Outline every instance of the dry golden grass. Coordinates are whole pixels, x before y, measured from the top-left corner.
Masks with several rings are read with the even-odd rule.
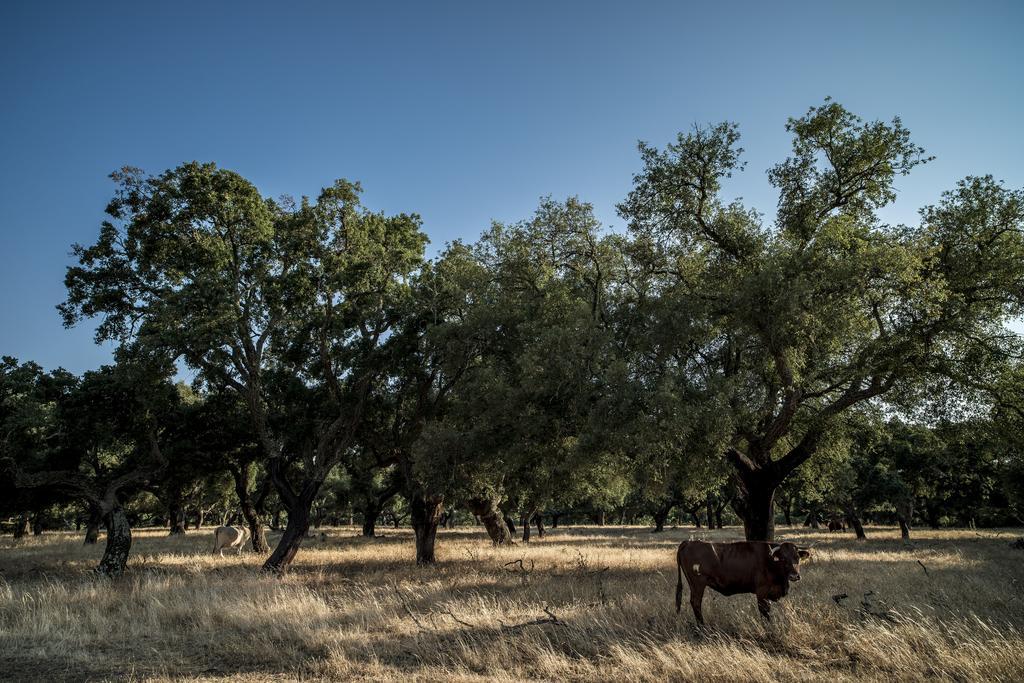
[[[85,548],[76,534],[52,533],[15,544],[8,536],[0,542],[0,678],[7,680],[459,680],[563,680],[838,681],[872,679],[1024,680],[1024,553],[1007,545],[1018,532],[918,531],[913,546],[905,547],[891,529],[869,529],[870,541],[858,544],[851,535],[780,528],[780,537],[815,545],[815,561],[803,566],[804,578],[775,609],[771,625],[761,622],[752,596],[722,597],[710,591],[705,598],[706,631],[697,631],[685,600],[683,615],[674,613],[674,547],[690,537],[738,538],[737,529],[708,533],[685,528],[652,535],[646,528],[574,528],[553,530],[544,541],[493,549],[476,530],[442,531],[439,538],[437,567],[414,567],[410,533],[385,529],[383,539],[361,539],[348,528],[327,530],[327,541],[309,541],[284,580],[260,575],[258,556],[212,557],[209,529],[173,539],[156,530],[138,531],[127,577],[113,583],[90,574],[103,547]],[[528,573],[504,565],[521,558]],[[832,595],[850,595],[838,605]]]

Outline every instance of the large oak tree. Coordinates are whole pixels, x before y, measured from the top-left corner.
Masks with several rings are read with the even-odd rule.
[[[112,175],[118,187],[95,245],[74,247],[79,263],[67,271],[68,300],[60,307],[69,326],[85,317],[100,316],[96,338],[160,350],[182,360],[212,387],[234,391],[245,403],[271,479],[288,513],[288,526],[264,568],[283,572],[298,550],[310,524],[310,508],[328,474],[351,449],[367,399],[387,362],[387,342],[409,288],[408,279],[421,265],[425,240],[416,215],[387,216],[361,207],[359,185],[340,181],[322,190],[315,200],[273,202],[264,198],[252,184],[239,175],[210,164],[188,163],[153,177],[131,168]]]
[[[940,376],[955,381],[978,381],[1020,342],[1004,323],[1021,314],[1024,297],[1024,197],[988,177],[969,177],[922,212],[918,227],[885,225],[876,212],[896,199],[895,179],[927,160],[900,120],[865,122],[830,100],[786,124],[793,137],[792,155],[768,171],[779,197],[774,220],[722,196],[723,181],[742,168],[736,126],[723,124],[681,135],[663,150],[641,144],[643,167],[620,211],[629,222],[636,258],[664,314],[649,319],[649,328],[674,358],[680,408],[718,406],[726,434],[719,449],[734,472],[747,539],[773,539],[773,497],[779,484],[817,452],[834,418],[856,405],[883,397],[910,402],[920,386]]]

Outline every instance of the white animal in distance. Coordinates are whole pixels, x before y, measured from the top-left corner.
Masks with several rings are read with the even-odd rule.
[[[220,556],[223,557],[223,552],[225,548],[236,548],[239,556],[249,535],[247,530],[243,527],[220,526],[216,528],[214,532],[215,538],[215,544],[213,549],[213,553],[220,552]]]

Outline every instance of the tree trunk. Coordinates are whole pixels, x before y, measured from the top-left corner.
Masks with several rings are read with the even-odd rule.
[[[504,513],[503,520],[511,536],[514,537],[516,533],[516,527],[514,521],[510,515]]]
[[[545,529],[543,525],[543,518],[542,514],[538,513],[534,515],[534,520],[536,524],[538,537],[542,539],[545,537]]]
[[[435,564],[435,543],[437,530],[443,510],[443,496],[425,496],[419,492],[410,496],[411,524],[415,534],[416,560],[417,565]]]
[[[487,498],[474,498],[466,502],[472,513],[479,517],[485,527],[490,538],[495,545],[502,545],[513,544],[512,537],[494,500]]]
[[[597,525],[603,527],[606,523],[606,514],[605,510],[600,510],[597,514]]]
[[[257,494],[257,499],[255,503],[249,489],[249,482],[252,470],[252,463],[247,462],[237,466],[232,465],[231,470],[236,494],[239,500],[242,517],[249,529],[252,549],[255,553],[264,554],[270,551],[263,525],[257,507],[257,503],[261,506],[266,494],[266,488],[261,495]],[[264,481],[264,486],[269,485]]]
[[[668,506],[660,508],[654,512],[655,527],[654,532],[662,532],[666,521],[673,507],[672,505],[668,505]]]
[[[864,540],[867,538],[860,518],[854,509],[848,509],[846,514],[848,525],[855,530],[856,538],[860,540]]]
[[[307,534],[310,523],[310,514],[314,495],[297,499],[289,511],[287,524],[278,545],[262,567],[263,571],[274,573],[280,575],[284,574],[288,566],[293,560]],[[319,491],[319,485],[314,488]]]
[[[252,550],[257,553],[264,554],[270,550],[266,537],[266,533],[259,515],[252,503],[248,499],[241,504],[242,514],[246,522],[250,532]]]
[[[791,497],[786,500],[786,501],[783,507],[784,519],[787,526],[792,526],[792,510],[793,498]]]
[[[897,517],[901,533],[902,540],[906,542],[910,542],[910,535],[913,512],[913,502],[907,500],[899,502],[896,506]]]
[[[375,496],[367,496],[363,511],[362,536],[367,537],[375,537],[375,527],[380,511],[380,506]]]
[[[523,542],[527,543],[530,541],[531,533],[531,521],[535,515],[535,511],[531,511],[521,514],[520,523],[522,530],[522,538]]]
[[[744,471],[740,476],[739,495],[733,504],[736,510],[743,520],[745,537],[749,541],[774,541],[774,495],[777,484],[761,470]]]
[[[100,527],[103,517],[101,509],[97,505],[90,503],[88,506],[88,519],[86,527],[86,532],[84,542],[85,545],[95,545],[98,541]]]
[[[275,531],[279,531],[281,527],[281,509],[277,508],[274,513],[272,517],[271,524],[271,529]]]
[[[169,535],[181,535],[185,534],[185,510],[180,497],[174,495],[168,507],[169,519]]]
[[[131,528],[126,513],[120,504],[116,504],[104,517],[107,529],[105,550],[96,571],[101,574],[113,578],[121,577],[126,566],[132,543]]]
[[[30,512],[23,512],[19,517],[14,530],[14,538],[19,539],[30,534]]]
[[[904,541],[910,541],[910,532],[911,528],[907,521],[905,517],[899,515],[898,521],[901,533],[901,539]]]
[[[205,510],[202,506],[198,506],[196,514],[196,528],[197,530],[202,528],[205,520]]]
[[[561,513],[552,513],[552,528],[558,528],[558,523],[561,516],[562,516]]]
[[[938,530],[940,527],[940,509],[938,505],[931,502],[926,508],[928,521],[930,528]]]
[[[38,536],[42,535],[43,529],[43,522],[42,513],[37,512],[33,517],[32,528],[32,532],[34,536]]]

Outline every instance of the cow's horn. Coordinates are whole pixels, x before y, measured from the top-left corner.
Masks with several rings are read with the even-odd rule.
[[[781,547],[781,545],[777,545],[773,547],[772,547],[770,551],[770,555],[774,555]]]

